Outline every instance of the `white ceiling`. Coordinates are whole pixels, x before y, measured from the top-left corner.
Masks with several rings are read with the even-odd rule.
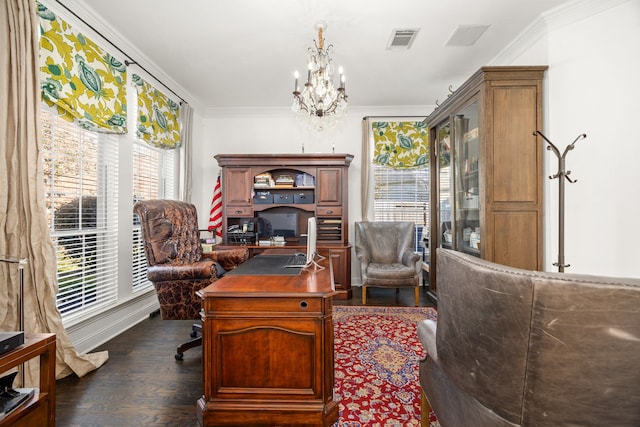
[[[460,84],[481,66],[487,64],[522,31],[548,10],[566,2],[561,0],[322,0],[60,0],[110,38],[125,44],[121,49],[190,103],[208,109],[249,108],[277,108],[290,106],[293,88],[293,72],[297,69],[305,76],[307,49],[316,37],[314,26],[320,19],[327,22],[326,43],[334,45],[334,64],[343,66],[347,80],[347,91],[350,106],[397,106],[432,105],[436,99],[445,99],[449,85]],[[491,25],[474,46],[467,47],[450,47],[445,44],[458,25]],[[410,50],[386,50],[393,29],[421,28]]]

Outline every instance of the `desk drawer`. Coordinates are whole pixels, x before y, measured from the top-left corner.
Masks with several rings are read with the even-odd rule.
[[[253,210],[251,206],[227,206],[225,210],[227,217],[253,217]]]
[[[296,298],[290,297],[285,298],[271,297],[266,298],[249,297],[245,298],[217,298],[205,303],[206,309],[214,311],[206,314],[218,314],[240,316],[250,316],[255,317],[258,312],[263,316],[284,316],[292,314],[322,314],[322,298],[314,297],[307,298],[303,297]],[[328,308],[328,313],[331,313],[331,299],[329,298],[324,302]]]
[[[342,207],[338,206],[326,206],[322,207],[318,206],[316,208],[316,214],[319,216],[342,216]]]

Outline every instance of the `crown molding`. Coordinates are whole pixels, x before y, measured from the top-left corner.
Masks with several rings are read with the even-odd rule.
[[[296,120],[295,115],[291,110],[291,107],[265,107],[263,108],[241,107],[235,108],[206,108],[202,116],[206,119],[227,118],[291,118],[292,122]],[[347,107],[347,117],[359,117],[372,115],[381,116],[422,116],[426,117],[435,107],[435,105],[412,105],[410,106],[359,106]]]
[[[545,12],[529,25],[510,43],[490,61],[490,65],[511,64],[521,55],[527,51],[533,45],[553,31],[598,14],[624,3],[632,0],[576,0],[561,5]]]

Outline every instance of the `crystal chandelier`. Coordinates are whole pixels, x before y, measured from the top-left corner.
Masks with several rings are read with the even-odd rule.
[[[307,80],[301,92],[298,82],[299,76],[298,70],[294,73],[295,81],[292,110],[298,118],[317,131],[320,131],[334,127],[345,114],[347,105],[347,97],[345,89],[345,77],[341,66],[338,70],[339,75],[336,89],[332,79],[335,70],[329,55],[334,45],[325,46],[325,41],[322,35],[327,26],[325,22],[320,22],[314,26],[318,33],[318,39],[314,42],[314,46],[308,48],[308,65]]]

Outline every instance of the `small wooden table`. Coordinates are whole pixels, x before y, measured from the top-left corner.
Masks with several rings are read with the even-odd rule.
[[[338,420],[338,405],[333,399],[334,375],[334,357],[332,311],[332,297],[336,293],[333,285],[330,259],[324,259],[325,270],[305,269],[298,275],[228,275],[198,292],[203,299],[203,395],[197,402],[198,422],[203,426],[234,426],[257,425],[299,426],[331,426]]]
[[[25,403],[17,408],[6,417],[0,421],[0,427],[8,426],[17,427],[55,426],[55,389],[56,341],[55,334],[49,333],[41,334],[25,334],[25,340],[24,344],[0,357],[0,375],[34,358],[39,357],[40,367],[39,391]]]

